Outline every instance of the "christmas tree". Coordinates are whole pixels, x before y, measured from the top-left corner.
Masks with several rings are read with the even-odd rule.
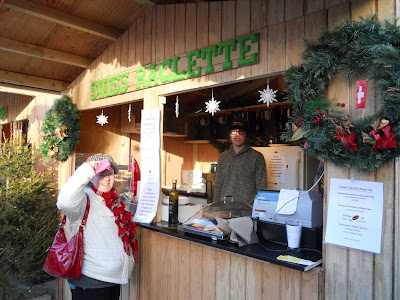
[[[57,229],[59,221],[58,212],[55,204],[57,188],[54,172],[38,171],[40,152],[36,151],[28,144],[10,139],[0,144],[0,298],[5,295],[7,299],[24,299],[22,288],[51,279],[42,269],[46,254],[46,250],[51,244]]]

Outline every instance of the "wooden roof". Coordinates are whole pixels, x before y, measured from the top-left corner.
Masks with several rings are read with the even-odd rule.
[[[8,0],[0,0],[0,73],[0,91],[7,92],[7,87],[19,86],[54,91],[62,91],[94,60],[141,16],[154,5],[177,3],[200,2],[192,0],[186,1],[146,0]]]

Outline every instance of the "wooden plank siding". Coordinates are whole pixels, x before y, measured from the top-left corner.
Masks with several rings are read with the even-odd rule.
[[[162,298],[169,299],[188,299],[192,300],[215,299],[272,299],[276,300],[285,299],[300,299],[315,300],[319,299],[317,294],[318,286],[322,284],[322,273],[320,268],[305,272],[290,269],[236,254],[161,234],[144,228],[140,228],[141,239],[145,242],[141,245],[141,253],[145,253],[141,259],[141,265],[147,267],[141,270],[141,276],[150,286],[143,285],[144,291],[140,295],[141,300]]]
[[[93,62],[88,71],[77,79],[68,91],[81,110],[95,109],[143,100],[145,108],[163,108],[160,97],[193,89],[219,85],[285,71],[290,65],[300,63],[303,37],[314,38],[324,26],[329,28],[347,19],[357,20],[360,15],[366,17],[378,12],[378,19],[400,17],[400,0],[388,0],[349,1],[345,0],[238,0],[236,1],[204,2],[155,6],[133,24],[126,33]],[[399,299],[400,267],[399,269],[400,245],[398,241],[400,237],[399,188],[399,160],[387,164],[375,172],[364,174],[325,162],[324,224],[325,223],[329,199],[329,181],[332,177],[384,182],[384,217],[381,255],[376,255],[327,244],[323,246],[323,274],[313,271],[304,273],[162,235],[142,228],[140,238],[141,254],[136,285],[139,289],[130,292],[130,299],[157,299],[161,298],[200,299],[378,299]],[[254,65],[166,84],[137,91],[130,77],[128,93],[96,101],[90,101],[90,84],[94,81],[125,72],[134,73],[137,68],[198,49],[237,37],[252,32],[260,32],[259,62]],[[353,101],[356,83],[335,77],[329,85],[328,96],[335,101],[344,102],[350,113],[359,114],[350,105]],[[193,153],[193,165],[199,156],[208,156],[201,151],[210,151],[202,145],[194,145],[179,150]],[[371,115],[379,106],[374,93],[369,93],[368,101],[373,103],[366,113]],[[73,171],[68,160],[64,170],[60,168],[64,178]],[[139,137],[131,134],[131,146],[139,147]],[[168,153],[164,153],[162,167],[167,164]],[[166,181],[177,174],[162,175]],[[117,54],[121,62],[113,63]],[[171,146],[166,139],[164,149]],[[210,160],[218,154],[210,153]],[[170,276],[179,278],[170,282]]]
[[[0,125],[7,124],[15,121],[28,120],[29,124],[27,134],[28,141],[36,148],[40,147],[41,142],[40,137],[40,129],[43,123],[46,111],[50,109],[56,99],[62,96],[54,93],[38,92],[36,96],[32,96],[16,94],[4,93],[0,93],[0,107],[6,107],[7,110],[6,114],[6,118],[0,119]],[[0,140],[2,141],[2,136]]]

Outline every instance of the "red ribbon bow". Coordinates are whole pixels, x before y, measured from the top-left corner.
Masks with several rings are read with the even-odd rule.
[[[357,134],[353,133],[349,135],[337,134],[334,135],[334,136],[339,139],[347,150],[351,150],[356,151],[358,150],[358,147],[355,141],[355,137],[356,135]]]
[[[372,151],[375,151],[379,149],[398,148],[392,131],[390,125],[387,125],[381,128],[383,135],[377,134],[375,130],[372,130],[371,133],[375,139],[376,141],[374,148],[373,147]]]

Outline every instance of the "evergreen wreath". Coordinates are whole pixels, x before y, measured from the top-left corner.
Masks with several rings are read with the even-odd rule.
[[[61,98],[57,99],[51,109],[46,112],[45,119],[41,129],[43,142],[40,146],[40,149],[44,158],[53,158],[59,161],[66,161],[73,151],[80,138],[80,112],[69,96],[63,95]]]
[[[292,112],[292,122],[285,125],[287,130],[282,137],[288,142],[295,142],[304,148],[309,155],[329,160],[336,164],[358,169],[364,172],[373,171],[387,161],[400,155],[400,148],[396,146],[400,138],[400,28],[386,20],[384,24],[378,23],[376,15],[368,19],[360,18],[360,21],[348,21],[343,24],[338,24],[331,30],[324,30],[316,40],[305,40],[305,49],[302,54],[303,62],[298,66],[293,66],[285,72],[285,79],[289,85],[287,100],[293,103]],[[376,114],[362,118],[353,119],[350,115],[343,112],[344,104],[338,103],[334,104],[325,94],[325,89],[329,82],[338,72],[342,72],[351,80],[355,79],[362,74],[366,74],[374,81],[379,92],[378,96],[382,101],[381,109]]]

